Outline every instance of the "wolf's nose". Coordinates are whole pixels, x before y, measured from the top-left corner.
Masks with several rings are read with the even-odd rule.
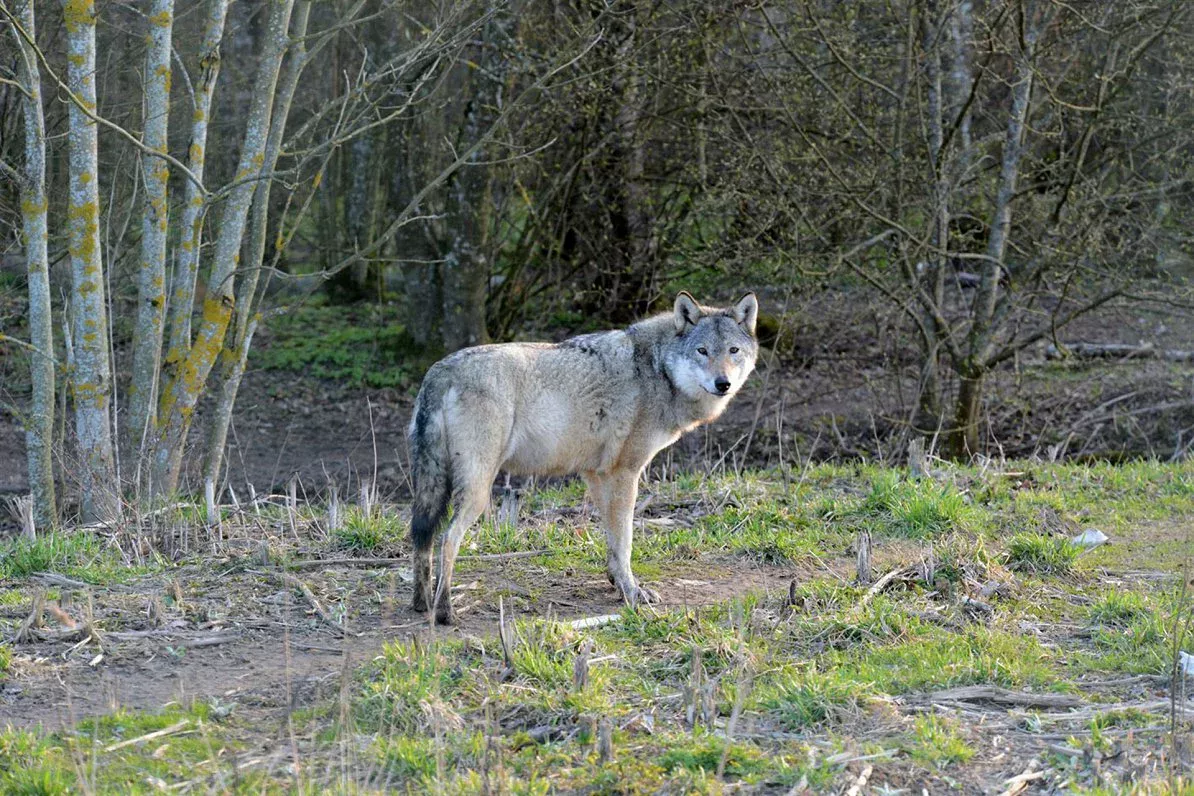
[[[727,379],[723,377],[720,377],[715,380],[714,385],[718,392],[721,394],[727,393],[732,383]]]

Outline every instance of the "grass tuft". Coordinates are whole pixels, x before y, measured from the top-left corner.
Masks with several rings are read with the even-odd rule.
[[[921,763],[939,769],[943,769],[955,763],[966,763],[975,753],[975,749],[964,740],[956,723],[940,716],[927,714],[916,717],[914,724],[912,741],[909,745],[910,757]]]
[[[899,471],[883,470],[874,477],[871,490],[860,507],[861,514],[872,519],[877,529],[893,536],[914,539],[929,539],[954,531],[971,531],[979,528],[981,516],[979,511],[967,501],[966,497],[950,484],[936,482],[928,479],[908,480]]]
[[[1015,536],[1009,541],[1007,559],[1010,568],[1036,574],[1062,575],[1070,572],[1082,551],[1080,547],[1063,537],[1024,533]]]
[[[358,553],[376,553],[401,540],[404,529],[398,517],[386,514],[364,515],[358,510],[353,510],[348,513],[342,526],[333,535],[333,545],[340,550]]]
[[[0,581],[25,577],[40,572],[51,571],[96,584],[122,580],[142,570],[125,564],[113,551],[104,548],[96,536],[86,531],[67,532],[55,531],[40,536],[32,541],[22,538],[0,543]]]

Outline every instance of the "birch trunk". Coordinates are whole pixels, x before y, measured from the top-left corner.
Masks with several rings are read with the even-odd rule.
[[[311,8],[311,0],[300,0],[294,12],[292,44],[287,56],[274,106],[262,173],[265,178],[256,185],[249,228],[247,272],[238,292],[235,339],[223,349],[221,356],[224,379],[217,401],[209,431],[204,468],[204,480],[218,485],[232,412],[246,366],[248,353],[258,324],[257,309],[260,303],[257,290],[265,255],[273,172],[280,154],[291,104],[301,75],[308,61],[304,42]]]
[[[134,336],[132,376],[128,391],[129,417],[125,425],[129,451],[136,452],[141,446],[144,435],[151,434],[155,424],[154,401],[157,393],[165,311],[165,270],[168,217],[168,188],[169,170],[165,160],[146,151],[141,158],[145,190],[142,223],[141,255],[138,272],[138,308]],[[171,53],[174,0],[149,0],[147,19],[149,27],[144,79],[144,100],[145,106],[143,143],[154,152],[166,153],[171,82]]]
[[[72,272],[71,304],[75,363],[72,379],[80,461],[77,471],[81,488],[81,518],[83,522],[116,519],[119,515],[119,487],[115,477],[110,411],[111,378],[104,277],[99,234],[98,145],[96,125],[81,108],[72,103],[69,110],[69,203],[68,212],[69,250]],[[92,0],[63,0],[64,18],[67,35],[68,87],[82,105],[94,114],[96,108],[95,65],[96,18]]]
[[[18,48],[18,80],[25,94],[22,100],[25,134],[24,182],[21,187],[21,204],[28,284],[31,341],[36,350],[30,361],[32,388],[31,410],[26,435],[29,478],[35,524],[44,529],[53,527],[57,520],[53,462],[53,437],[55,386],[55,368],[47,249],[48,245],[46,179],[46,140],[38,60],[33,48],[20,33],[13,31]],[[34,0],[17,0],[16,15],[25,35],[36,42]]]
[[[288,43],[288,30],[294,0],[272,0],[264,48],[255,80],[238,167],[221,214],[200,327],[185,359],[164,384],[159,403],[159,424],[155,448],[152,493],[168,495],[177,491],[183,454],[195,407],[215,361],[223,346],[234,308],[234,276],[240,260],[239,252],[254,191],[263,167],[273,101],[282,59]]]
[[[181,227],[172,288],[170,334],[164,366],[168,377],[188,355],[191,342],[191,320],[199,261],[202,227],[206,204],[198,186],[188,179],[186,184]],[[213,94],[220,67],[220,48],[229,0],[210,0],[207,7],[201,47],[200,75],[194,89],[195,93],[188,158],[188,167],[199,181],[203,181],[208,130]]]

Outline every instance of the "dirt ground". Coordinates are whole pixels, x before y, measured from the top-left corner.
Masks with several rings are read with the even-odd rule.
[[[500,600],[509,616],[580,618],[620,612],[622,602],[603,576],[553,571],[515,554],[508,559],[478,560],[462,557],[454,592],[460,624],[431,631],[424,617],[409,610],[411,573],[405,562],[371,566],[329,563],[297,573],[324,610],[341,612],[335,627],[293,591],[274,567],[235,554],[110,586],[95,586],[56,576],[41,579],[54,605],[42,637],[20,645],[21,660],[10,679],[0,683],[0,726],[59,728],[122,708],[155,710],[174,700],[184,705],[194,698],[242,705],[246,709],[280,713],[336,692],[343,673],[378,654],[384,642],[429,632],[487,636],[496,634]],[[794,575],[793,569],[734,562],[675,568],[659,581],[650,581],[663,597],[661,608],[708,605],[753,592],[784,594]],[[19,620],[29,611],[0,606],[0,618]]]

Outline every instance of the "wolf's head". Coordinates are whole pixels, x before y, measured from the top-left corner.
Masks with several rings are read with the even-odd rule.
[[[667,347],[665,366],[676,388],[690,399],[722,402],[735,394],[754,368],[758,348],[755,330],[758,311],[757,297],[750,292],[729,308],[701,307],[688,292],[681,292],[676,298],[673,311],[676,337]]]

